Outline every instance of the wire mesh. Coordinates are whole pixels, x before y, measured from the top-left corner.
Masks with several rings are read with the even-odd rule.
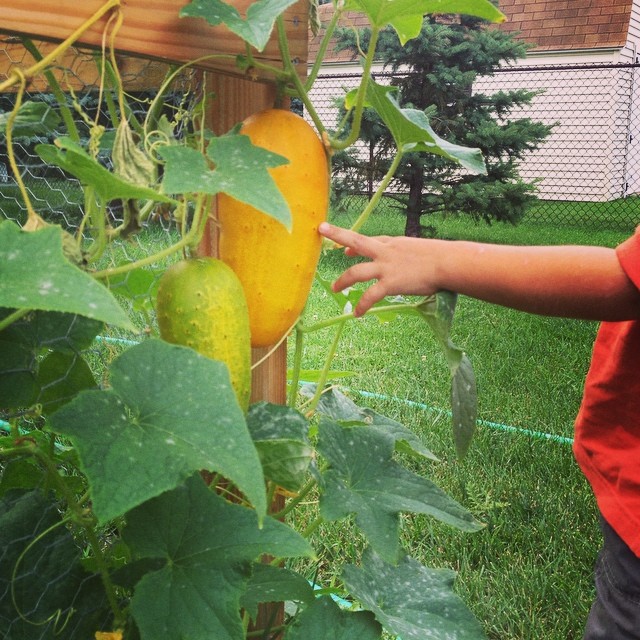
[[[93,136],[99,138],[98,158],[108,170],[113,168],[110,150],[117,121],[122,117],[117,100],[117,88],[105,78],[101,55],[94,51],[75,48],[61,58],[50,72],[63,93],[56,95],[45,74],[38,76],[30,83],[22,100],[59,107],[60,99],[72,114],[82,145],[87,145]],[[47,222],[58,224],[71,233],[77,232],[84,215],[84,192],[80,181],[58,167],[44,162],[35,150],[40,143],[52,143],[59,138],[70,134],[62,119],[57,126],[39,134],[14,138],[13,151],[33,209]],[[142,121],[170,69],[169,65],[160,62],[120,56],[117,61],[120,80],[125,91],[129,119]],[[175,239],[177,232],[166,207],[158,205],[145,223],[141,233],[113,242],[103,257],[103,268],[140,257]],[[163,95],[163,111],[170,120],[189,122],[185,116],[201,96],[201,74],[189,69],[178,76]],[[21,224],[26,220],[26,206],[10,167],[5,137],[0,136],[0,220],[12,220]],[[31,65],[35,60],[32,49],[45,56],[53,46],[45,42],[30,43],[28,47],[19,39],[6,37],[0,40],[0,82],[10,77],[14,70]],[[127,205],[118,199],[108,203],[109,223],[115,228],[123,222],[123,209]],[[142,298],[148,297],[152,290],[145,291],[136,283],[137,292],[127,292],[135,305],[142,310],[149,305]],[[16,93],[12,91],[0,95],[0,112],[9,113],[14,106]],[[91,242],[90,234],[85,233],[85,242]],[[174,128],[179,133],[180,123]]]
[[[95,567],[87,566],[89,544],[81,529],[66,519],[64,501],[52,488],[34,482],[34,477],[46,475],[28,456],[0,460],[2,483],[0,502],[0,637],[15,640],[92,639],[97,629],[109,628],[111,614]],[[110,284],[121,303],[131,311],[138,333],[100,326],[100,336],[88,346],[79,340],[72,320],[67,328],[59,326],[50,339],[39,312],[32,313],[0,333],[0,437],[7,436],[17,424],[24,439],[40,438],[46,417],[56,408],[49,400],[88,376],[91,386],[105,388],[108,365],[133,341],[154,330],[153,300],[161,266],[151,263],[147,269],[129,272]],[[170,69],[168,64],[120,56],[117,61],[127,114],[121,112],[116,83],[105,74],[102,56],[94,51],[75,48],[59,59],[49,71],[30,80],[20,101],[48,105],[59,114],[61,102],[73,117],[73,126],[84,148],[94,139],[100,146],[97,157],[104,168],[113,169],[111,150],[116,124],[123,117],[142,122]],[[59,117],[56,125],[14,137],[12,147],[20,177],[34,211],[47,223],[57,224],[70,234],[82,236],[85,248],[94,242],[90,226],[84,218],[87,194],[79,180],[41,158],[37,150],[40,144],[54,144],[57,139],[71,134],[67,122]],[[147,257],[174,243],[180,234],[169,211],[159,204],[148,217],[139,232],[113,241],[93,268],[104,269]],[[188,128],[191,114],[202,97],[202,77],[197,71],[186,71],[177,76],[162,95],[162,111],[179,136],[182,127]],[[10,164],[6,136],[0,133],[0,222],[9,221],[25,224],[28,208]],[[4,37],[0,39],[0,84],[17,70],[28,68],[52,49],[51,43]],[[107,204],[108,224],[115,228],[123,222],[125,202],[114,200]],[[0,95],[0,117],[11,112],[18,98],[15,87]],[[17,377],[29,391],[29,401],[23,410],[14,394]],[[11,343],[16,332],[32,341],[31,347]],[[110,532],[104,530],[97,544],[108,545]],[[78,477],[78,497],[86,490]],[[60,456],[64,457],[64,443],[58,442]],[[0,321],[10,312],[0,308]]]

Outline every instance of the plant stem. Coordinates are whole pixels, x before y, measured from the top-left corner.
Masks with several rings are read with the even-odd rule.
[[[124,615],[120,608],[114,585],[111,580],[108,568],[102,553],[100,542],[95,532],[93,521],[88,522],[84,508],[76,499],[74,495],[59,474],[56,466],[52,459],[46,455],[38,448],[34,447],[33,452],[45,466],[49,476],[56,484],[73,516],[73,521],[84,529],[87,539],[95,557],[95,561],[98,568],[108,601],[114,615],[114,627],[119,628],[123,626],[124,620]]]
[[[320,374],[314,395],[305,408],[309,413],[314,411],[318,403],[323,392],[324,387],[328,378],[332,362],[338,347],[342,332],[346,324],[346,319],[342,319],[337,325],[333,341],[326,357],[325,362]]]
[[[314,332],[340,323],[355,317],[352,311],[350,312],[306,326],[300,326],[299,330],[306,333]],[[367,311],[366,315],[378,315],[396,311],[401,312],[405,312],[409,309],[415,309],[421,302],[416,303],[400,303],[378,306],[374,307]]]
[[[86,259],[89,263],[97,260],[102,256],[107,246],[107,232],[105,210],[107,205],[97,200],[94,187],[87,185],[84,192],[85,210],[85,215],[91,225],[94,242],[90,250],[87,254]]]
[[[196,211],[192,225],[188,232],[178,241],[172,245],[154,254],[133,262],[118,266],[94,272],[92,276],[97,279],[102,279],[126,273],[142,267],[147,266],[172,255],[182,249],[197,243],[201,237],[206,220],[206,216],[202,216],[202,201],[207,197],[206,194],[199,194],[198,198],[199,204],[196,208]]]
[[[325,128],[313,104],[310,100],[308,94],[307,89],[300,78],[292,62],[289,47],[284,20],[281,14],[276,21],[279,47],[284,67],[287,72],[288,79],[293,85],[309,116],[320,134],[324,132]]]
[[[3,330],[14,322],[20,319],[29,313],[32,309],[18,309],[10,314],[0,321],[0,331]]]
[[[303,345],[304,333],[299,329],[299,325],[297,323],[295,330],[295,346],[293,358],[293,363],[288,400],[287,404],[291,407],[295,407],[296,400],[303,354]]]
[[[319,515],[315,520],[310,523],[301,534],[304,538],[308,538],[325,520]]]
[[[319,47],[317,55],[312,68],[308,74],[305,83],[305,89],[308,93],[315,81],[321,68],[329,44],[340,19],[344,11],[344,6],[340,6],[335,9],[331,20],[328,24]]]
[[[80,142],[80,135],[71,110],[67,104],[66,97],[59,84],[54,74],[49,69],[45,69],[44,75],[51,90],[59,106],[61,116],[65,124],[69,137],[76,142]],[[32,56],[37,63],[43,61],[43,56],[34,44],[32,40],[28,38],[23,38],[22,43],[25,48]]]
[[[381,199],[393,177],[404,155],[403,151],[398,149],[390,167],[373,195],[367,205],[352,225],[351,230],[358,231],[369,217]]]
[[[175,253],[181,249],[189,245],[190,241],[190,236],[184,236],[182,239],[169,247],[155,254],[127,264],[94,272],[92,276],[97,279],[102,279],[126,273],[142,267],[150,265],[157,261],[167,257]]]
[[[316,480],[309,480],[305,486],[299,491],[297,496],[291,499],[281,511],[271,515],[276,519],[283,519],[300,504],[313,489],[316,485]]]
[[[19,189],[22,198],[27,210],[27,221],[23,228],[27,228],[32,231],[40,227],[42,222],[40,218],[33,208],[30,197],[23,180],[15,156],[13,145],[13,128],[15,120],[22,105],[22,101],[27,81],[26,76],[21,72],[15,72],[13,77],[19,77],[20,81],[20,85],[16,95],[14,108],[12,110],[7,119],[5,133],[8,161]]]
[[[375,56],[375,51],[380,31],[380,28],[372,27],[369,45],[366,57],[364,63],[362,77],[358,88],[354,110],[353,124],[348,136],[343,141],[331,137],[331,145],[333,149],[342,150],[352,146],[357,140],[359,136],[366,97],[366,92],[371,75],[371,70]]]

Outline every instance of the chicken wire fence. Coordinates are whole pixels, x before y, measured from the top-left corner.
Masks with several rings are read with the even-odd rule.
[[[68,117],[83,149],[96,143],[98,160],[106,169],[113,169],[111,154],[116,122],[123,117],[142,122],[171,68],[164,63],[118,56],[119,81],[106,74],[101,53],[75,48],[58,59],[55,65],[29,82],[20,102],[47,106],[34,112],[42,115],[41,126],[31,121],[28,131],[16,130],[12,147],[21,180],[17,181],[11,167],[5,132],[0,126],[0,224],[9,221],[23,225],[29,214],[18,182],[23,183],[33,210],[47,223],[57,224],[73,235],[81,234],[87,247],[93,242],[90,226],[84,218],[87,193],[77,179],[41,158],[36,149],[70,133]],[[96,630],[109,626],[104,614],[108,607],[95,572],[82,568],[88,546],[80,531],[63,522],[63,507],[45,497],[53,487],[31,487],[33,461],[16,457],[0,458],[0,638],[11,640],[93,639]],[[33,312],[0,331],[0,437],[16,434],[16,426],[23,438],[39,438],[46,418],[56,408],[49,401],[67,387],[72,390],[90,367],[94,387],[104,387],[108,380],[108,367],[127,347],[154,332],[153,297],[163,265],[151,263],[147,269],[126,273],[113,289],[120,302],[130,310],[138,332],[101,327],[97,339],[79,347],[77,323],[65,314]],[[176,241],[180,233],[170,212],[158,204],[137,233],[112,241],[93,268],[104,269],[152,256]],[[201,73],[187,70],[176,76],[163,93],[161,111],[175,134],[180,135],[182,125],[186,132],[205,91]],[[0,84],[10,79],[15,70],[28,68],[54,48],[50,43],[4,37],[0,39]],[[122,224],[128,203],[114,200],[107,205],[107,223],[114,228]],[[0,124],[14,108],[18,94],[14,86],[0,95]],[[15,393],[27,384],[31,393],[29,403],[21,407]],[[16,335],[33,338],[32,350],[11,342]],[[64,457],[64,442],[58,440],[56,446]],[[119,101],[118,86],[124,88],[124,101]],[[107,543],[112,533],[105,529],[103,543]],[[11,311],[0,308],[0,321]]]
[[[98,145],[97,158],[106,169],[113,170],[111,154],[117,122],[123,117],[138,123],[142,122],[165,79],[172,70],[166,63],[122,56],[117,59],[119,80],[114,80],[104,71],[102,55],[93,51],[74,48],[60,59],[48,72],[33,79],[27,87],[21,101],[48,105],[52,111],[42,112],[43,127],[24,135],[14,134],[13,153],[32,208],[47,222],[58,224],[73,234],[77,232],[85,214],[85,194],[80,181],[57,166],[44,161],[38,154],[38,144],[55,144],[56,139],[70,135],[65,119],[59,115],[63,108],[70,114],[81,146],[88,148],[93,144]],[[103,257],[101,268],[139,258],[175,238],[178,232],[166,205],[158,204],[145,220],[141,234],[128,235],[126,240],[116,240]],[[186,131],[189,125],[191,112],[203,96],[202,75],[193,70],[186,70],[176,76],[162,96],[162,113],[177,136],[181,134],[181,120]],[[11,220],[23,225],[27,217],[27,207],[10,167],[6,138],[0,131],[0,221]],[[9,37],[0,38],[0,82],[10,78],[15,69],[27,68],[54,47],[46,42],[35,42]],[[108,223],[115,228],[123,223],[127,202],[113,200],[107,204]],[[13,90],[0,94],[0,114],[8,114],[14,107],[17,92]],[[126,115],[120,112],[117,83],[124,89]],[[90,229],[85,229],[85,242],[92,243]],[[137,284],[141,297],[149,294]],[[146,303],[133,301],[143,309]],[[56,114],[53,120],[46,121],[52,113]]]
[[[527,213],[528,220],[560,225],[602,226],[631,231],[640,221],[640,88],[639,63],[623,64],[578,64],[551,66],[527,66],[496,69],[493,75],[477,79],[472,90],[490,95],[495,92],[523,89],[538,92],[531,104],[513,111],[508,118],[527,118],[553,126],[552,132],[538,150],[529,152],[520,164],[520,175],[527,182],[536,182],[538,201]],[[321,74],[314,86],[312,98],[325,127],[335,127],[338,117],[337,99],[358,85],[360,74]],[[358,206],[367,191],[363,191],[343,196]],[[393,81],[394,73],[378,73],[375,79],[387,85]],[[379,210],[399,206],[389,197],[380,201]]]

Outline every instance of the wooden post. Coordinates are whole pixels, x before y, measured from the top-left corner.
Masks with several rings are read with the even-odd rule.
[[[215,97],[208,115],[208,124],[216,134],[224,133],[251,114],[274,105],[275,97],[275,85],[268,84],[217,74],[207,74],[207,90],[214,93]],[[286,403],[286,344],[282,343],[261,365],[254,369],[252,384],[252,402],[262,400],[282,404]],[[200,249],[202,255],[217,255],[217,235],[215,221],[215,203]],[[263,359],[269,352],[269,348],[253,349],[253,361],[257,362]]]
[[[124,20],[118,31],[116,45],[119,52],[151,59],[175,62],[185,62],[200,59],[198,67],[238,75],[234,57],[245,51],[244,42],[223,25],[212,26],[200,18],[179,17],[180,9],[188,4],[188,0],[123,0],[119,8]],[[77,43],[100,49],[111,12],[103,13],[104,0],[1,0],[0,33],[23,35],[60,42],[95,16],[100,18],[83,32]],[[292,57],[300,61],[300,74],[305,75],[308,32],[308,5],[303,0],[288,8],[283,15]],[[256,52],[256,58],[265,63],[279,64],[280,55],[276,37],[272,37],[262,52]],[[244,16],[253,0],[234,0],[230,3]],[[258,75],[269,76],[257,70]]]
[[[273,107],[276,95],[274,85],[218,74],[206,74],[206,89],[215,96],[208,114],[208,125],[217,134],[224,133],[253,113],[263,109]],[[286,343],[282,343],[276,350],[253,371],[251,402],[263,400],[284,405],[286,401]],[[200,249],[200,255],[217,256],[217,235],[215,221],[215,203]],[[269,352],[270,348],[253,349],[253,359],[254,363],[263,359]]]
[[[208,126],[217,134],[223,134],[251,114],[267,108],[273,107],[276,95],[274,85],[218,74],[206,74],[206,90],[215,96],[208,114]],[[252,373],[252,383],[251,402],[266,401],[276,404],[286,404],[287,347],[286,340],[272,351],[270,347],[252,349],[252,363],[257,364]],[[274,628],[282,625],[284,618],[284,604],[267,603],[259,607],[255,629]],[[217,256],[216,202],[213,207],[199,250],[200,255]],[[278,512],[284,505],[284,497],[277,495],[271,508]]]

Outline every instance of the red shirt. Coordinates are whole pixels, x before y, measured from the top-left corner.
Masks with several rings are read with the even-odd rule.
[[[592,487],[601,513],[606,520],[636,555],[640,557],[640,320],[618,322],[602,322],[594,346],[591,365],[587,376],[582,404],[575,424],[574,454],[579,465]],[[620,263],[631,282],[640,290],[640,226],[634,235],[615,249]]]

